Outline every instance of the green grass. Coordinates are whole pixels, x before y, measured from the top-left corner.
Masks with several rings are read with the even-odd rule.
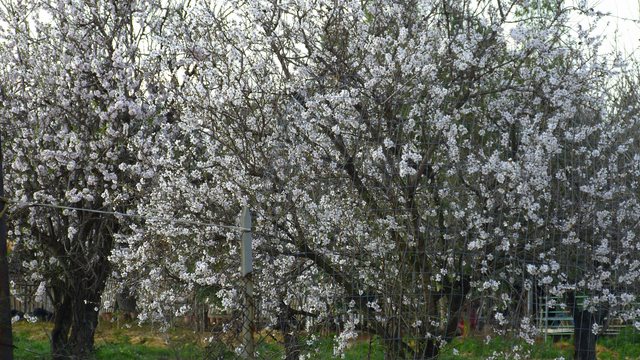
[[[563,357],[570,360],[573,356],[573,349],[570,343],[564,342],[552,343],[551,341],[547,342],[537,342],[531,345],[520,339],[514,339],[499,337],[493,337],[489,343],[485,343],[484,339],[471,337],[469,338],[457,338],[443,349],[442,348],[440,359],[449,360],[458,359],[484,359],[498,353],[497,359],[511,359],[515,353],[520,354],[529,354],[529,358],[534,359],[555,359],[559,357]]]
[[[50,346],[48,341],[42,340],[35,340],[29,339],[29,337],[23,334],[13,332],[13,342],[15,347],[14,352],[14,359],[42,359],[47,358],[50,351]]]
[[[172,341],[172,346],[165,345],[158,336],[154,336],[153,330],[145,327],[118,328],[110,326],[102,326],[96,334],[95,343],[95,360],[122,360],[134,359],[139,360],[182,359],[203,359],[204,348],[198,345],[191,339],[185,338],[185,334],[176,335],[177,341]],[[20,322],[13,325],[14,348],[14,358],[18,360],[27,360],[50,359],[50,346],[48,337],[51,327],[51,323],[42,323],[30,324],[26,322]]]
[[[192,346],[186,346],[180,349],[162,348],[124,343],[118,343],[114,344],[106,344],[97,346],[95,355],[96,359],[113,360],[134,360],[183,359],[194,359],[203,358],[203,349]],[[15,359],[33,360],[50,358],[50,346],[48,341],[36,340],[30,340],[18,334],[14,335],[14,343],[16,347],[14,354]]]
[[[512,359],[514,346],[519,346],[518,354],[531,353],[530,359],[555,359],[561,356],[570,360],[573,356],[571,344],[567,342],[558,343],[542,342],[530,345],[519,339],[508,339],[497,337],[493,337],[490,343],[486,344],[482,338],[467,337],[465,338],[457,338],[440,351],[440,359],[448,360],[485,359],[497,353],[504,353],[495,359]],[[379,338],[375,337],[369,340],[360,340],[352,344],[345,352],[344,359],[349,360],[384,360],[384,352],[382,344]],[[310,359],[317,360],[333,359],[333,349],[334,343],[332,338],[324,338],[313,344],[317,351]]]
[[[351,344],[346,350],[344,356],[344,360],[359,360],[363,359],[372,360],[384,360],[384,354],[382,345],[378,338],[375,337],[368,340],[359,340]],[[333,353],[335,342],[333,337],[327,337],[315,341],[311,347],[306,351],[311,351],[312,354],[310,359],[315,360],[334,359],[335,357]]]
[[[96,336],[96,360],[140,359],[144,360],[179,359],[234,359],[235,355],[232,349],[221,343],[211,343],[205,346],[194,338],[194,333],[190,331],[174,331],[162,336],[145,327],[118,328],[109,326],[100,328]],[[547,342],[539,341],[532,345],[521,340],[494,336],[488,344],[481,337],[471,337],[457,338],[441,350],[440,360],[484,359],[497,354],[496,359],[513,359],[515,346],[519,355],[529,354],[523,358],[534,359],[555,359],[561,357],[568,359],[573,358],[573,348],[571,339],[555,342]],[[15,326],[14,330],[15,358],[28,360],[47,359],[51,356],[47,332],[51,329],[47,324],[22,324]],[[640,360],[640,332],[630,329],[624,329],[618,337],[602,337],[597,343],[598,360]],[[345,352],[344,360],[384,360],[383,345],[378,337],[370,338],[364,337],[351,343]],[[309,344],[303,341],[303,353],[311,353],[310,359],[315,360],[333,359],[334,338],[329,336],[320,338]],[[267,337],[257,344],[256,352],[259,359],[278,359],[284,356],[284,348],[272,338]]]
[[[201,358],[203,355],[203,350],[194,346],[187,346],[179,349],[159,348],[141,345],[123,344],[109,344],[100,346],[96,350],[96,358],[99,359],[155,359],[167,358],[176,359],[190,359]]]
[[[503,353],[496,359],[510,359],[514,357],[509,352],[515,345],[520,347],[520,354],[528,353],[528,359],[556,359],[560,357],[567,359],[573,359],[573,339],[569,338],[556,342],[539,340],[533,346],[519,339],[509,339],[494,337],[488,345],[481,338],[458,338],[444,348],[441,353],[440,359],[446,360],[461,359],[483,359],[491,356],[494,352]],[[626,328],[621,331],[620,335],[614,337],[608,336],[599,338],[596,349],[598,360],[640,360],[640,333],[632,328]]]
[[[636,331],[632,328],[626,328],[621,331],[619,335],[615,337],[609,337],[601,338],[598,342],[598,344],[615,351],[615,353],[611,353],[601,354],[603,355],[599,358],[603,360],[624,359],[640,359],[640,331]]]

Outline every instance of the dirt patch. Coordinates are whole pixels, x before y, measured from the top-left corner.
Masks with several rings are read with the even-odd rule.
[[[608,359],[609,358],[619,359],[619,354],[616,352],[604,346],[600,345],[596,345],[596,353],[598,358],[601,358],[601,356],[606,354]]]
[[[567,341],[559,341],[553,344],[553,348],[560,350],[574,349],[573,348],[573,344]]]
[[[602,345],[597,344],[596,347],[596,353],[598,358],[601,358],[604,354],[608,358],[618,358],[620,354]],[[554,343],[553,348],[560,350],[568,350],[573,351],[574,348],[573,343],[566,341],[561,341]]]
[[[53,324],[49,322],[40,322],[30,323],[24,320],[22,320],[12,324],[13,331],[17,332],[31,340],[38,341],[49,341],[52,328],[53,328]]]

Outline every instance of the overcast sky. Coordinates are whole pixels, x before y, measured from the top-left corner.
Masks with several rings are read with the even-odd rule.
[[[586,0],[587,4],[593,7],[595,11],[599,11],[603,13],[611,13],[601,21],[601,34],[606,37],[605,43],[605,47],[609,49],[618,49],[627,55],[633,56],[640,61],[640,0]],[[565,4],[578,3],[585,0],[566,0]],[[544,0],[528,0],[533,3]]]
[[[604,18],[602,23],[603,29],[603,33],[606,37],[605,43],[612,48],[616,47],[626,54],[631,55],[640,60],[640,0],[591,0],[590,3],[594,5],[594,10],[606,13],[611,13],[611,15]]]

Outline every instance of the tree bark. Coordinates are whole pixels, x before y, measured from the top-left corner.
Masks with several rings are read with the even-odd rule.
[[[136,316],[137,303],[136,298],[131,290],[127,285],[121,291],[116,294],[116,309],[118,312],[119,319],[127,321],[133,320]],[[198,318],[198,316],[195,317]]]
[[[444,340],[449,342],[455,338],[457,327],[465,301],[466,294],[470,291],[470,283],[468,278],[465,276],[457,282],[445,282],[445,287],[442,294],[437,294],[440,296],[446,296],[449,300],[449,317],[444,327]],[[416,342],[414,359],[434,359],[438,358],[440,349],[436,342],[432,339],[427,339]]]
[[[55,360],[67,359],[70,355],[70,350],[68,343],[69,331],[71,327],[72,314],[71,307],[71,302],[69,298],[63,294],[62,295],[54,293],[54,327],[51,334],[51,342],[52,358]]]
[[[594,312],[591,312],[586,309],[580,309],[575,299],[575,293],[569,293],[568,304],[572,310],[572,314],[574,321],[574,360],[596,360],[596,346],[598,335],[593,333],[593,326],[596,324],[601,326],[609,312],[605,309],[598,309]]]
[[[77,271],[68,273],[69,283],[62,282],[52,285],[55,311],[54,318],[54,327],[51,338],[52,355],[54,360],[63,359],[82,360],[92,358],[94,349],[94,337],[98,322],[98,315],[101,297],[110,268],[106,256],[102,261],[98,261],[90,266],[80,267]]]
[[[385,359],[390,359],[397,360],[409,358],[413,358],[414,357],[411,350],[403,340],[400,329],[400,321],[397,319],[390,319],[386,325],[385,334],[383,338],[383,342],[385,350],[384,355]]]
[[[425,340],[421,340],[419,345],[417,345],[418,351],[416,351],[415,359],[437,359],[439,352],[439,347],[433,339],[427,339]]]
[[[448,343],[455,337],[457,328],[465,301],[466,294],[470,291],[471,286],[467,277],[463,277],[461,280],[452,284],[447,282],[448,283],[446,287],[450,291],[447,295],[449,299],[449,310],[450,314],[447,323],[445,331],[445,339]]]
[[[13,346],[11,317],[10,294],[7,253],[7,232],[5,211],[7,203],[4,200],[4,179],[3,166],[2,139],[0,134],[0,359],[13,360]]]
[[[76,359],[78,360],[91,358],[94,350],[94,337],[98,322],[98,312],[97,308],[100,298],[100,292],[90,291],[84,292],[80,291],[72,296],[66,294],[57,299],[55,304],[54,325],[51,336],[51,340],[52,356],[54,360],[61,359]]]
[[[594,323],[595,324],[601,325],[606,315],[606,310],[599,310],[593,313],[587,310],[575,311],[573,315],[574,321],[574,346],[575,350],[574,355],[574,360],[596,360],[596,345],[598,337],[599,336],[592,331]]]
[[[96,303],[99,303],[99,293],[96,300],[96,294],[87,294],[88,296],[84,298],[78,297],[73,301],[72,312],[73,313],[71,330],[69,340],[69,347],[71,350],[73,359],[87,359],[91,357],[94,350],[94,336],[98,321],[98,312]]]
[[[294,360],[299,359],[301,351],[297,337],[297,325],[295,317],[289,306],[281,302],[280,311],[278,315],[278,322],[279,330],[282,332],[283,336],[285,351],[285,360]]]

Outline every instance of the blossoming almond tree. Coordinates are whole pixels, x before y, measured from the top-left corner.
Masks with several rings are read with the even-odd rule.
[[[0,112],[7,164],[7,196],[15,201],[77,207],[102,211],[128,211],[141,192],[133,185],[154,174],[139,164],[155,134],[166,119],[161,107],[170,101],[171,57],[160,56],[173,53],[169,45],[159,45],[157,37],[174,12],[154,1],[121,1],[103,2],[81,1],[3,1],[0,10],[0,46],[2,93]],[[55,309],[54,326],[51,336],[53,358],[88,358],[92,350],[101,293],[111,272],[108,258],[114,246],[114,237],[122,228],[114,215],[93,212],[14,204],[10,236],[19,251],[31,258],[22,263],[29,280],[40,282],[39,296],[48,288]]]
[[[592,224],[604,206],[624,214],[626,230],[637,214],[632,201],[613,195],[611,203],[592,202],[590,207],[575,199],[600,199],[604,188],[595,186],[590,194],[581,194],[570,180],[580,178],[578,189],[589,189],[622,171],[629,180],[634,166],[601,172],[602,166],[621,163],[611,145],[634,128],[635,116],[614,117],[604,90],[614,70],[597,52],[597,42],[587,30],[566,31],[571,8],[552,1],[542,17],[517,2],[427,1],[428,2],[294,1],[290,2],[263,1],[215,3],[195,2],[177,42],[194,72],[185,81],[181,97],[178,141],[168,143],[156,165],[159,173],[153,184],[172,196],[155,196],[139,206],[143,213],[168,213],[232,224],[242,205],[248,204],[256,214],[255,277],[262,310],[274,329],[295,329],[296,318],[314,319],[310,324],[337,318],[347,319],[335,350],[339,351],[361,330],[381,337],[390,358],[428,358],[436,356],[440,345],[454,336],[460,313],[468,297],[495,298],[495,320],[502,326],[531,324],[532,319],[506,316],[535,276],[557,294],[583,289],[602,267],[577,268],[566,260],[572,255],[594,265],[595,244],[603,240],[593,229],[575,232],[576,223]],[[153,275],[138,292],[155,295],[141,302],[160,317],[172,302],[178,313],[188,308],[178,289],[159,280],[167,277],[190,289],[201,286],[215,289],[223,307],[239,309],[237,242],[229,231],[159,225],[131,238],[131,251],[121,255],[126,268],[148,271]],[[288,358],[296,358],[302,351],[294,339],[284,340]],[[632,244],[627,241],[620,269],[632,269]],[[619,193],[635,198],[634,182],[620,180]],[[163,248],[172,249],[172,256],[165,257]],[[627,283],[638,284],[633,275]]]
[[[637,268],[640,248],[634,235],[640,218],[638,211],[638,137],[639,115],[636,77],[631,73],[626,75],[608,90],[607,108],[580,108],[560,143],[562,148],[552,167],[549,212],[546,222],[547,246],[530,244],[537,256],[527,266],[527,272],[552,295],[563,297],[574,319],[576,359],[595,359],[595,342],[609,319],[622,319],[640,328],[637,294],[640,283]],[[581,305],[576,299],[578,295],[586,296]]]
[[[335,323],[339,331],[335,348],[337,356],[360,331],[380,337],[389,358],[431,358],[453,337],[465,302],[475,297],[491,299],[496,328],[515,328],[528,338],[536,331],[529,317],[521,318],[522,290],[542,286],[551,294],[588,293],[587,309],[617,312],[630,319],[637,317],[632,288],[638,285],[637,241],[633,235],[640,213],[637,206],[636,101],[606,87],[618,69],[597,53],[597,42],[587,29],[566,30],[572,8],[552,0],[536,13],[519,1],[263,1],[193,2],[187,11],[164,2],[8,2],[2,12],[6,25],[2,37],[2,112],[11,166],[8,176],[9,193],[16,199],[108,210],[136,209],[148,219],[126,227],[111,215],[32,207],[21,213],[11,234],[34,258],[24,264],[33,278],[52,288],[56,314],[52,343],[55,356],[85,356],[90,351],[100,293],[109,274],[109,254],[123,277],[136,276],[135,290],[145,315],[160,319],[187,312],[191,294],[204,292],[211,302],[232,311],[242,309],[237,233],[218,224],[233,225],[242,205],[251,206],[255,216],[255,289],[262,313],[272,329],[281,331],[288,360],[303,355],[297,332],[303,323],[311,335],[318,324]],[[202,223],[187,225],[153,219],[171,216]],[[115,239],[126,240],[128,247],[112,251]],[[589,326],[598,331],[601,321],[589,321]]]

